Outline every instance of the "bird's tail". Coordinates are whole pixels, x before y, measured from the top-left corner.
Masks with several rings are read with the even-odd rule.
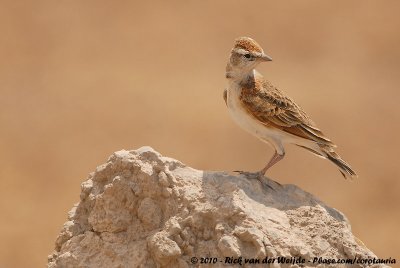
[[[336,165],[339,169],[339,170],[346,180],[347,179],[353,179],[357,177],[357,175],[354,170],[350,167],[350,165],[343,160],[336,152],[329,150],[331,151],[325,151],[326,155],[327,160],[328,159]]]

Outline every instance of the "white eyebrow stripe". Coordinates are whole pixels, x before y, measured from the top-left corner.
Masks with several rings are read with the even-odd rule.
[[[242,48],[238,49],[235,49],[233,50],[235,53],[243,55],[246,54],[250,53],[250,52],[244,49],[240,49]]]
[[[241,48],[237,49],[238,48],[234,49],[233,48],[233,52],[234,52],[241,55],[249,54],[254,57],[260,57],[264,54],[261,52],[251,52]]]

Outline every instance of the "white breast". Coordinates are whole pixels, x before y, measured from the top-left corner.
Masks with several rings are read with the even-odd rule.
[[[227,104],[230,114],[234,121],[244,129],[262,139],[268,138],[272,133],[268,133],[271,131],[267,127],[262,124],[247,112],[241,103],[239,98],[240,96],[241,88],[236,83],[232,83],[228,89],[227,94]]]
[[[241,92],[241,88],[236,82],[230,82],[227,91],[227,105],[231,116],[236,123],[244,129],[250,133],[254,135],[263,141],[268,143],[274,147],[279,151],[281,147],[283,150],[283,143],[286,135],[281,131],[277,129],[268,127],[264,125],[247,112],[241,103],[239,98]]]

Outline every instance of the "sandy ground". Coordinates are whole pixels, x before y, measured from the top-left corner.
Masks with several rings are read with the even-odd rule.
[[[0,10],[0,182],[0,267],[42,267],[66,218],[66,213],[79,198],[80,184],[97,165],[103,163],[111,153],[122,148],[133,149],[146,145],[199,169],[214,170],[256,170],[263,166],[273,153],[272,149],[243,131],[230,119],[221,95],[225,86],[224,69],[234,38],[245,35],[255,38],[273,58],[273,62],[260,66],[259,71],[296,100],[339,147],[339,152],[361,176],[356,182],[345,181],[335,167],[298,148],[289,145],[285,159],[269,172],[269,176],[283,183],[293,183],[314,194],[329,205],[343,211],[352,223],[353,232],[380,257],[399,257],[400,188],[398,162],[400,110],[398,106],[400,77],[400,22],[398,1],[313,1],[301,2],[249,1],[192,1],[148,3],[131,1],[3,1]]]

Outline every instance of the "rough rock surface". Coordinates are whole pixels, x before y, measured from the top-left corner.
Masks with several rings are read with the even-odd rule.
[[[326,259],[351,258],[375,258],[377,257],[352,235],[349,223],[343,214],[336,210],[327,206],[310,194],[293,185],[280,185],[266,178],[264,185],[256,180],[250,180],[242,176],[236,176],[223,172],[200,171],[186,166],[178,161],[161,155],[149,147],[143,147],[137,150],[116,152],[82,183],[80,201],[69,213],[68,219],[57,239],[54,253],[49,256],[48,267],[225,267],[241,260],[244,267],[309,267],[318,265],[307,262],[317,256]],[[252,258],[262,260],[267,257],[271,260],[277,257],[301,257],[306,259],[306,264],[277,264],[277,258],[273,264],[252,265],[244,263],[244,258]],[[336,265],[329,267],[361,267],[362,265]],[[216,264],[201,264],[202,258],[205,262],[218,260]],[[199,261],[193,265],[194,257]],[[326,267],[325,263],[317,267]],[[376,265],[368,267],[384,267]],[[229,261],[225,263],[227,256]]]

